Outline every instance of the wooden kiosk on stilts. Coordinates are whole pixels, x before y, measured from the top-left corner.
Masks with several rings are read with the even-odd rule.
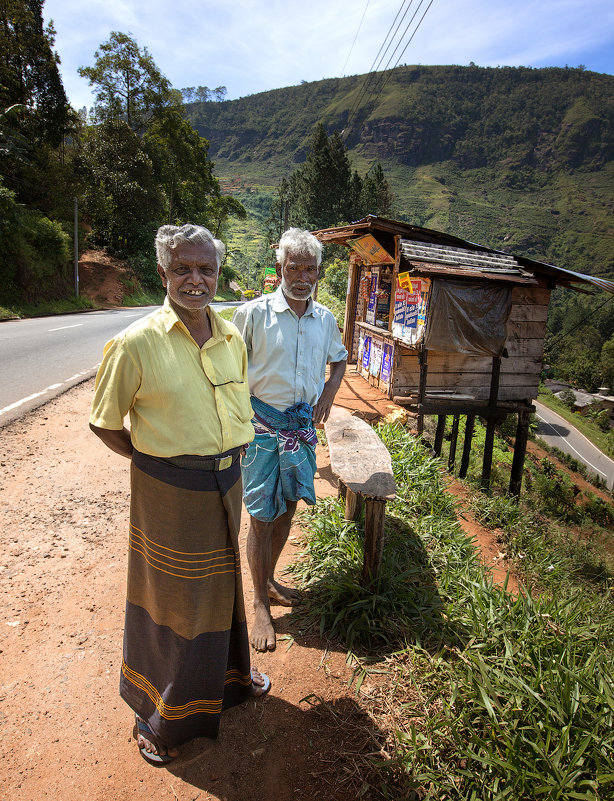
[[[541,372],[550,291],[560,285],[586,292],[589,285],[614,293],[614,282],[581,274],[523,257],[507,254],[442,233],[371,215],[353,224],[313,232],[322,242],[345,245],[350,251],[343,340],[349,354],[349,361],[370,384],[418,415],[418,431],[422,433],[424,415],[437,415],[434,451],[440,455],[447,415],[453,416],[449,466],[454,469],[461,415],[466,416],[459,476],[466,476],[476,415],[486,420],[481,486],[487,490],[490,484],[495,426],[509,414],[518,415],[509,493],[520,494],[530,418]]]

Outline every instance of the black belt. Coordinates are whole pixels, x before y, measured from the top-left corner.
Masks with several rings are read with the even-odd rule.
[[[171,463],[176,466],[188,469],[219,471],[225,470],[231,467],[240,457],[240,446],[220,454],[212,456],[182,455],[174,457],[167,457],[166,461]]]

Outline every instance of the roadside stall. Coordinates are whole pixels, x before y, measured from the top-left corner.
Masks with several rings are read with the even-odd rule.
[[[447,414],[455,415],[451,456],[454,460],[460,415],[466,415],[465,439],[460,475],[466,474],[475,415],[485,418],[487,429],[482,481],[489,485],[495,423],[511,413],[519,415],[510,491],[519,492],[533,398],[537,398],[550,294],[557,284],[586,292],[576,285],[592,284],[614,293],[614,283],[568,271],[527,258],[503,253],[439,232],[371,215],[353,224],[313,232],[322,241],[345,245],[350,251],[343,339],[356,370],[371,384],[418,415],[418,429],[421,433],[424,415],[438,415],[435,451],[440,452]]]

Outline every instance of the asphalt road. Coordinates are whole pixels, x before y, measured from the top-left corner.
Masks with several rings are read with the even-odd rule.
[[[151,306],[82,313],[4,322],[0,323],[0,427],[17,418],[93,375],[100,363],[104,344],[122,329],[158,307]],[[217,310],[237,304],[216,303]]]
[[[614,488],[614,461],[610,459],[593,445],[590,441],[562,417],[538,402],[533,401],[537,411],[536,414],[539,424],[536,434],[550,446],[556,447],[586,465],[588,471],[604,479],[609,489]]]

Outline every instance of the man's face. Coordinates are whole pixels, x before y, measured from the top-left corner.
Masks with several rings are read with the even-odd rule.
[[[215,247],[210,241],[203,243],[182,243],[172,250],[171,261],[165,272],[158,264],[158,270],[167,293],[171,305],[190,311],[197,311],[205,308],[213,300],[217,287],[218,271]]]
[[[294,252],[290,251],[287,255],[283,266],[276,264],[277,275],[281,278],[281,285],[284,295],[288,298],[299,301],[306,301],[312,295],[320,273],[320,269],[317,264],[317,260],[315,256],[305,252]]]

